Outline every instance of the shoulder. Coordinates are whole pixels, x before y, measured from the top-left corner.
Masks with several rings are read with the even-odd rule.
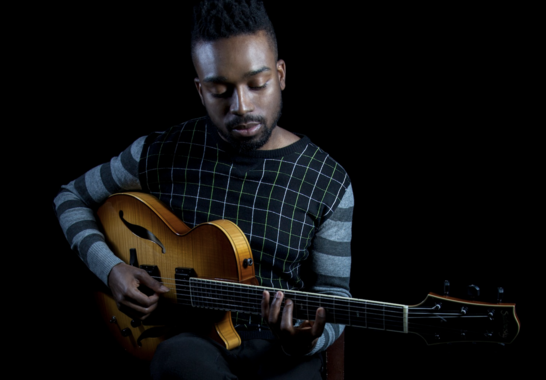
[[[349,175],[342,165],[337,161],[327,152],[315,144],[306,135],[300,135],[301,139],[296,144],[298,147],[298,156],[295,160],[300,171],[305,171],[305,187],[311,187],[312,198],[323,205],[323,212],[325,217],[329,217],[344,198],[348,198],[352,199],[351,182]]]
[[[271,144],[271,149],[279,149],[287,147],[299,141],[300,137],[294,133],[287,130],[281,127],[277,126],[273,131],[271,139],[275,143]]]
[[[148,150],[151,146],[156,145],[164,146],[166,144],[184,142],[190,142],[202,139],[208,133],[208,129],[206,121],[206,117],[198,117],[200,118],[191,119],[182,123],[173,126],[163,131],[156,131],[149,134],[146,138],[144,144],[144,150]]]
[[[320,171],[322,175],[332,179],[333,181],[338,182],[342,188],[347,189],[350,184],[350,179],[348,173],[341,164],[326,151],[314,143],[306,136],[302,136],[302,140],[306,142],[304,154],[308,157],[313,168]]]

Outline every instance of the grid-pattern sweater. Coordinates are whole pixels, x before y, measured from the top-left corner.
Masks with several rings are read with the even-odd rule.
[[[210,220],[227,219],[236,223],[246,235],[252,248],[257,279],[262,285],[285,289],[302,289],[349,298],[350,246],[353,199],[349,178],[341,166],[304,136],[297,142],[287,147],[271,151],[256,151],[243,155],[232,152],[231,147],[220,138],[214,128],[208,126],[204,117],[178,125],[163,133],[155,133],[139,139],[118,157],[92,170],[63,188],[55,200],[58,217],[68,240],[91,270],[106,283],[109,270],[119,262],[106,246],[94,220],[93,211],[112,193],[130,190],[143,190],[156,196],[171,207],[172,211],[190,227]],[[343,326],[328,324],[314,351],[326,349],[341,333]]]

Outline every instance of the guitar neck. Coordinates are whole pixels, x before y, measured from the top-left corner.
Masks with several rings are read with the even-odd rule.
[[[322,306],[326,311],[327,322],[341,324],[349,326],[401,332],[408,332],[407,322],[408,306],[404,305],[355,299],[299,291],[283,290],[285,297],[293,300],[295,306],[293,313],[295,318],[305,320],[313,320],[317,309]],[[215,309],[261,315],[261,303],[263,291],[275,292],[279,289],[236,283],[196,278],[190,278],[189,285],[183,286],[185,294],[184,298],[189,298],[193,307]],[[180,286],[178,293],[182,291]]]

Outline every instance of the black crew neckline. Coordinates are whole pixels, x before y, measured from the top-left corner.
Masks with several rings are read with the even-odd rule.
[[[240,160],[251,159],[256,159],[277,158],[297,152],[301,152],[303,148],[311,142],[309,138],[306,135],[295,133],[301,139],[285,147],[277,149],[267,150],[259,150],[243,153],[238,152],[227,142],[221,138],[214,126],[208,125],[210,135],[215,141],[221,149]]]

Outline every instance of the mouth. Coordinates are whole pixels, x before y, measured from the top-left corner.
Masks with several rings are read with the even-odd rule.
[[[244,137],[250,137],[256,135],[261,128],[262,124],[257,122],[251,122],[244,124],[240,124],[232,128],[231,131],[237,135]]]

